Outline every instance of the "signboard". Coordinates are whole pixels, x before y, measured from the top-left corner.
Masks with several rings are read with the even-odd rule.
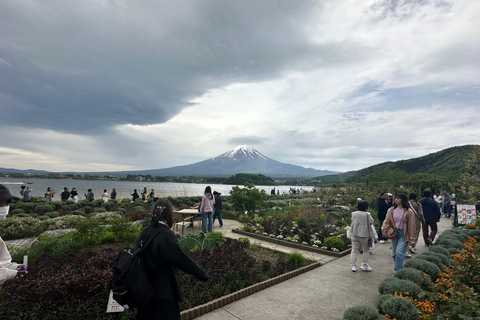
[[[107,308],[107,313],[116,312],[122,312],[124,311],[124,307],[123,307],[119,304],[113,299],[113,293],[111,289],[110,291],[109,298]]]
[[[477,217],[475,206],[476,205],[458,204],[457,203],[456,210],[457,208],[458,223],[461,224],[474,224]]]

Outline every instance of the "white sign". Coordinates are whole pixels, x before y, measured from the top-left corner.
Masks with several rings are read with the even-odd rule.
[[[107,308],[107,313],[119,312],[123,312],[125,309],[113,299],[113,293],[111,289],[110,291]]]
[[[475,205],[458,204],[456,207],[457,207],[457,211],[458,221],[459,224],[474,224],[477,217],[475,206]]]

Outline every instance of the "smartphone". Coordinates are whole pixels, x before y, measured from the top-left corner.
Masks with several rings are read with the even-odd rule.
[[[26,267],[23,267],[17,270],[18,273],[22,273],[28,270],[27,269]]]

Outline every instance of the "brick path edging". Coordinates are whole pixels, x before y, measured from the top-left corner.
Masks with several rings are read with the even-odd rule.
[[[253,285],[230,294],[211,301],[207,303],[181,312],[181,320],[191,320],[195,318],[231,303],[248,296],[267,288],[304,273],[321,266],[322,262],[315,262],[311,264],[276,277]]]
[[[232,232],[251,237],[268,242],[274,243],[276,244],[293,248],[317,253],[337,257],[342,257],[351,253],[351,248],[340,252],[336,252],[325,250],[302,244],[289,242],[287,241],[269,237],[237,229],[232,229]]]

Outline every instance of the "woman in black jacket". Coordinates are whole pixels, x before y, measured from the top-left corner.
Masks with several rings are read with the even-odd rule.
[[[180,247],[174,232],[169,229],[173,226],[172,208],[171,203],[165,199],[161,199],[156,202],[150,226],[145,229],[140,236],[138,246],[141,241],[147,242],[153,237],[150,244],[145,249],[146,263],[150,278],[155,288],[155,299],[143,308],[139,308],[137,314],[137,319],[180,319],[179,303],[182,299],[179,279],[177,269],[193,275],[198,279],[202,281],[207,281],[209,277],[193,260],[186,255]]]

